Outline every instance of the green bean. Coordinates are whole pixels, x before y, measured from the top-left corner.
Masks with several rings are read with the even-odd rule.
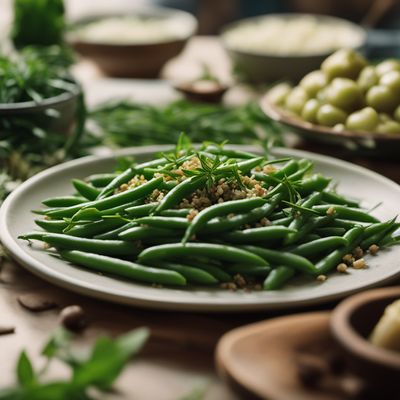
[[[119,228],[127,222],[119,218],[108,218],[110,219],[101,220],[81,225],[76,225],[70,229],[66,231],[64,230],[63,232],[69,235],[79,237],[86,237],[86,238],[95,236],[95,235],[107,232],[111,229]]]
[[[310,177],[303,179],[299,185],[298,185],[297,189],[302,196],[309,194],[313,192],[319,192],[326,188],[331,181],[331,178],[327,178],[323,176],[320,174],[315,174]]]
[[[167,217],[183,217],[181,218],[187,217],[187,216],[191,211],[193,209],[168,209],[161,212],[160,215]]]
[[[205,183],[207,178],[204,176],[194,176],[185,180],[178,185],[173,188],[170,192],[168,192],[160,202],[154,212],[159,215],[161,212],[174,207],[185,197],[191,194],[201,187]]]
[[[313,168],[313,164],[310,162],[308,163],[304,163],[304,166],[303,166],[296,172],[292,174],[287,177],[289,181],[294,181],[299,180],[309,171]],[[301,159],[300,162],[302,161]]]
[[[142,185],[129,190],[114,195],[106,198],[69,207],[59,210],[50,211],[47,215],[53,218],[59,218],[68,217],[73,215],[83,207],[94,207],[99,210],[103,210],[117,206],[140,199],[151,193],[153,190],[158,188],[164,178],[160,177],[159,178],[155,178],[147,182]]]
[[[266,203],[260,207],[254,209],[246,213],[236,215],[230,218],[211,220],[200,230],[201,232],[214,233],[224,232],[229,230],[231,231],[237,229],[246,224],[252,223],[260,220],[265,217],[268,217],[275,208],[283,195],[279,194],[272,197],[269,202]]]
[[[72,196],[58,196],[60,197],[55,197],[46,199],[42,201],[42,205],[43,204],[48,207],[66,207],[79,204],[84,203],[86,200],[80,197]]]
[[[267,261],[257,255],[243,249],[225,245],[205,243],[189,243],[185,245],[178,243],[169,244],[151,247],[144,250],[139,254],[138,259],[143,262],[149,262],[153,260],[166,259],[173,257],[187,256],[194,257],[206,257],[222,261],[237,263],[241,263],[261,266],[268,265]]]
[[[343,219],[335,218],[334,218],[329,225],[331,227],[341,227],[347,230],[353,228],[354,226],[358,226],[363,224],[362,223],[358,221],[357,222]]]
[[[182,237],[182,232],[178,232],[174,230],[163,228],[152,227],[146,226],[134,226],[120,233],[119,233],[118,237],[123,240],[128,240],[133,241],[150,239],[157,238],[168,238],[170,237],[176,239]]]
[[[293,230],[284,226],[264,226],[266,227],[252,228],[243,230],[235,231],[225,234],[222,237],[224,241],[235,243],[251,243],[263,241],[267,241],[285,238],[289,233],[294,232]]]
[[[187,281],[187,282],[204,285],[213,285],[219,282],[214,276],[202,269],[176,263],[168,262],[158,262],[151,265],[154,268],[158,268],[175,271],[182,275]]]
[[[142,204],[142,199],[140,199],[117,206],[110,208],[105,209],[100,211],[100,215],[103,216],[111,216],[119,214],[122,215],[128,215],[127,210],[129,208],[135,207],[141,204]]]
[[[297,242],[302,238],[311,232],[318,228],[327,224],[332,220],[332,216],[327,216],[323,217],[313,217],[309,218],[305,224],[298,229],[296,233],[292,234],[289,240],[285,240],[285,245],[293,244]]]
[[[272,220],[271,223],[273,225],[281,225],[286,226],[288,227],[293,220],[293,216],[289,216],[287,217],[275,220]]]
[[[166,164],[167,163],[167,159],[163,157],[157,159],[144,162],[140,164],[136,164],[134,167],[136,171],[140,172],[147,168],[149,168],[158,167]]]
[[[257,157],[255,158],[254,158],[238,162],[235,164],[228,164],[217,167],[216,171],[219,173],[225,172],[229,172],[232,168],[232,166],[236,165],[238,169],[243,175],[247,173],[260,164],[266,158],[262,157]]]
[[[317,228],[315,232],[319,235],[324,237],[331,236],[341,236],[345,234],[346,230],[345,228],[341,227],[324,227],[322,228]]]
[[[47,220],[35,219],[34,222],[40,227],[49,232],[54,233],[61,233],[65,227],[69,226],[67,222],[63,220]]]
[[[236,200],[228,201],[223,203],[219,203],[204,209],[196,215],[187,229],[181,243],[185,244],[188,240],[193,235],[203,226],[209,221],[213,218],[231,213],[241,212],[245,212],[257,207],[264,205],[267,202],[261,198],[247,198],[249,199]]]
[[[393,219],[388,221],[370,224],[369,226],[365,227],[362,237],[362,240],[364,240],[371,236],[381,232],[392,226],[395,222],[396,217]]]
[[[290,244],[295,242],[299,237],[299,231],[300,227],[304,225],[309,218],[309,216],[303,214],[298,217],[293,219],[289,226],[294,232],[288,235],[284,240],[284,244]],[[306,199],[302,200],[300,205],[305,208],[310,208],[320,201],[321,197],[321,192],[316,192],[312,194]]]
[[[290,160],[287,164],[277,171],[270,174],[275,178],[280,179],[281,179],[294,173],[298,170],[299,166],[298,161],[296,160]]]
[[[347,232],[343,237],[347,240],[348,244],[337,249],[333,251],[326,256],[318,262],[315,266],[318,275],[321,274],[325,274],[336,267],[341,261],[344,255],[352,251],[358,244],[361,238],[363,231],[363,227],[354,227]]]
[[[360,246],[363,249],[368,249],[372,244],[376,244],[380,242],[386,235],[387,233],[392,232],[397,229],[398,229],[399,225],[400,224],[395,224],[394,220],[390,220],[392,221],[388,221],[388,224],[379,230],[374,233],[367,236],[365,236],[365,230],[361,241]]]
[[[101,255],[88,253],[80,251],[63,251],[59,254],[66,260],[72,263],[98,271],[111,274],[138,281],[159,284],[174,285],[181,286],[186,284],[186,279],[180,274],[174,271],[152,268],[131,262]]]
[[[338,236],[333,236],[327,237],[322,238],[290,248],[286,250],[304,257],[313,256],[324,252],[332,250],[341,246],[344,246],[348,244],[346,238]]]
[[[152,212],[156,207],[158,203],[153,202],[153,203],[144,204],[126,208],[125,211],[130,217],[134,218],[146,216],[152,213]]]
[[[33,233],[20,236],[19,238],[27,240],[34,239],[43,241],[54,247],[58,247],[69,250],[77,250],[96,253],[96,254],[111,255],[133,255],[139,253],[139,248],[133,245],[132,243],[119,240],[101,240],[76,237],[64,234],[38,232],[40,235]]]
[[[317,234],[311,233],[304,236],[297,242],[299,245],[301,244],[310,242],[322,238]]]
[[[73,185],[79,194],[85,198],[90,201],[94,200],[98,196],[99,192],[100,191],[96,188],[81,180],[77,179],[73,179],[72,181]]]
[[[111,173],[106,173],[104,174],[97,174],[91,175],[85,179],[86,181],[90,182],[93,186],[97,188],[101,188],[105,186],[115,178],[118,174],[114,173],[110,174]]]
[[[115,189],[119,188],[122,184],[129,182],[137,173],[136,169],[132,168],[129,168],[117,176],[102,189],[98,194],[96,198],[101,199],[108,196],[109,194],[113,193]]]
[[[328,204],[324,205],[317,205],[312,208],[321,213],[326,213],[329,209],[333,208],[335,212],[335,216],[355,221],[366,222],[370,222],[372,223],[379,222],[379,220],[361,209],[348,207],[340,205],[332,204]]]
[[[185,261],[191,266],[197,268],[202,269],[207,272],[215,278],[220,282],[228,282],[231,280],[231,276],[229,274],[219,267],[214,265],[196,260],[189,259]]]
[[[243,151],[230,149],[220,148],[222,147],[212,146],[210,145],[205,148],[205,151],[209,152],[213,154],[226,156],[230,158],[239,158],[250,159],[255,158],[258,156],[255,154]]]
[[[174,217],[152,216],[147,217],[143,217],[135,220],[137,223],[154,227],[170,229],[175,230],[173,229],[181,230],[179,229],[185,230],[189,226],[189,222],[187,218]]]
[[[118,234],[132,227],[138,226],[137,222],[131,221],[117,228],[110,231],[104,232],[100,234],[94,235],[94,239],[106,240],[113,239],[117,239],[119,238]]]
[[[316,270],[315,266],[311,262],[305,258],[301,256],[287,252],[284,252],[276,250],[272,250],[254,246],[240,246],[244,249],[257,255],[261,257],[267,261],[272,264],[283,265],[287,266],[308,274],[315,274]]]
[[[332,204],[345,205],[358,208],[360,203],[355,200],[347,198],[332,191],[324,190],[322,193],[322,200]]]
[[[280,289],[283,285],[295,275],[295,269],[287,266],[282,265],[272,269],[272,270],[264,281],[263,286],[264,290],[276,290]]]
[[[246,276],[255,277],[259,276],[264,277],[268,275],[271,270],[271,267],[267,266],[253,266],[237,264],[235,264],[230,266],[226,267],[226,271],[233,275],[238,274]]]

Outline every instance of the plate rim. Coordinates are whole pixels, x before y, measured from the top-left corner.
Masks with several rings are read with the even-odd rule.
[[[165,301],[141,294],[139,297],[122,295],[107,291],[90,282],[80,281],[64,274],[61,280],[59,272],[55,272],[47,267],[45,263],[41,262],[22,250],[20,245],[10,232],[6,223],[8,213],[12,206],[13,200],[26,190],[49,175],[74,167],[94,162],[110,160],[120,156],[135,155],[148,155],[169,149],[174,145],[152,145],[148,146],[133,147],[112,151],[100,156],[92,155],[68,161],[45,170],[33,176],[23,183],[8,196],[0,208],[0,240],[7,252],[21,265],[35,275],[51,283],[77,293],[103,300],[147,308],[179,311],[238,312],[249,311],[272,310],[295,308],[318,304],[322,304],[342,298],[361,290],[385,284],[400,276],[400,268],[397,273],[376,282],[342,292],[329,294],[298,300],[290,300],[283,304],[276,302],[265,303],[257,299],[249,302],[228,304],[226,298],[224,302],[216,302],[212,303],[197,301],[183,302],[179,299],[169,299]],[[298,158],[309,158],[314,161],[337,166],[338,162],[343,165],[381,182],[400,194],[400,185],[389,179],[373,171],[346,161],[323,155],[306,151],[288,148],[276,147],[271,151],[280,157],[286,155]],[[233,145],[228,147],[243,149],[250,151],[260,151],[261,147],[250,145]]]

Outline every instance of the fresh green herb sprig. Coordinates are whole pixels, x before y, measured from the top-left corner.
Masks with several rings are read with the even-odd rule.
[[[250,103],[244,106],[232,108],[220,105],[192,103],[185,100],[179,100],[164,106],[156,106],[133,103],[129,101],[107,102],[94,109],[90,115],[90,120],[95,123],[88,127],[88,132],[105,143],[114,146],[125,146],[155,144],[168,144],[177,142],[181,132],[185,132],[194,143],[200,143],[206,141],[211,141],[220,143],[227,140],[231,143],[244,144],[264,142],[272,142],[277,145],[282,144],[279,130],[273,122],[266,118],[256,103]]]
[[[17,386],[0,390],[0,400],[94,400],[102,397],[93,394],[93,388],[100,394],[111,389],[112,385],[128,362],[142,347],[148,339],[149,331],[145,328],[140,328],[113,339],[104,336],[97,339],[88,356],[84,357],[74,352],[71,345],[72,336],[67,331],[60,329],[53,335],[40,352],[45,359],[44,365],[40,368],[35,367],[26,352],[22,351],[18,359],[16,370]],[[53,360],[57,360],[65,365],[71,372],[69,378],[52,381],[44,381]]]

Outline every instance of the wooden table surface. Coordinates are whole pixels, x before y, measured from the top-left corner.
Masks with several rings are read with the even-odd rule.
[[[13,382],[16,357],[22,348],[26,348],[34,361],[38,359],[38,352],[48,336],[59,324],[59,312],[62,307],[74,304],[81,305],[87,313],[90,323],[89,327],[76,341],[82,344],[92,343],[95,337],[102,333],[115,335],[136,327],[147,326],[151,331],[151,339],[137,359],[129,365],[117,382],[118,394],[113,394],[108,398],[173,400],[181,398],[201,385],[207,387],[205,399],[236,399],[236,395],[229,390],[217,377],[214,371],[214,347],[220,335],[237,326],[271,317],[272,313],[228,314],[202,314],[145,310],[103,302],[72,293],[51,285],[29,273],[13,262],[2,259],[0,276],[0,325],[14,325],[16,329],[14,334],[0,336],[0,386]],[[170,63],[164,71],[164,76],[170,79],[195,76],[199,68],[199,63],[206,60],[222,79],[230,80],[230,64],[224,53],[214,38],[195,38],[180,59]],[[340,149],[300,143],[296,147],[332,155],[366,166],[400,182],[400,161],[370,160],[355,156]],[[91,64],[83,62],[76,69],[76,75],[83,80],[90,102],[96,102],[96,93],[104,94],[103,87],[110,88],[110,93],[129,94],[129,85],[119,81],[103,79]],[[18,296],[31,293],[38,294],[59,304],[57,309],[37,313],[29,312],[18,304]],[[234,102],[242,100],[248,96],[247,91],[234,89],[229,96],[230,101]],[[166,99],[175,95],[167,88],[164,93]],[[320,306],[320,309],[331,308],[333,304]],[[56,368],[56,373],[64,373]]]

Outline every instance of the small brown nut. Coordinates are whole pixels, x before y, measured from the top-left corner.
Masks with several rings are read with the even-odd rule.
[[[87,327],[88,323],[84,310],[78,305],[72,305],[64,308],[60,313],[60,321],[63,326],[67,329],[73,332],[78,333],[83,331]]]
[[[316,279],[318,280],[316,281],[323,282],[327,280],[327,276],[322,274],[320,275],[318,275]]]
[[[359,259],[353,262],[353,265],[352,265],[354,269],[362,269],[366,267],[366,263],[364,259],[362,258]]]
[[[355,260],[352,254],[348,253],[350,254],[347,254],[342,258],[343,262],[347,264],[348,265],[352,265]]]
[[[340,263],[339,265],[338,263],[336,270],[337,268],[337,271],[341,273],[345,273],[347,270],[348,266],[344,263]]]
[[[332,206],[328,208],[326,212],[327,215],[330,216],[334,215],[336,211],[334,207]]]
[[[353,256],[357,259],[362,258],[364,254],[363,249],[362,251],[361,247],[357,246],[352,252]]]
[[[372,255],[376,255],[377,254],[379,250],[379,246],[375,244],[372,244],[369,248],[369,250],[368,248],[370,254]]]

